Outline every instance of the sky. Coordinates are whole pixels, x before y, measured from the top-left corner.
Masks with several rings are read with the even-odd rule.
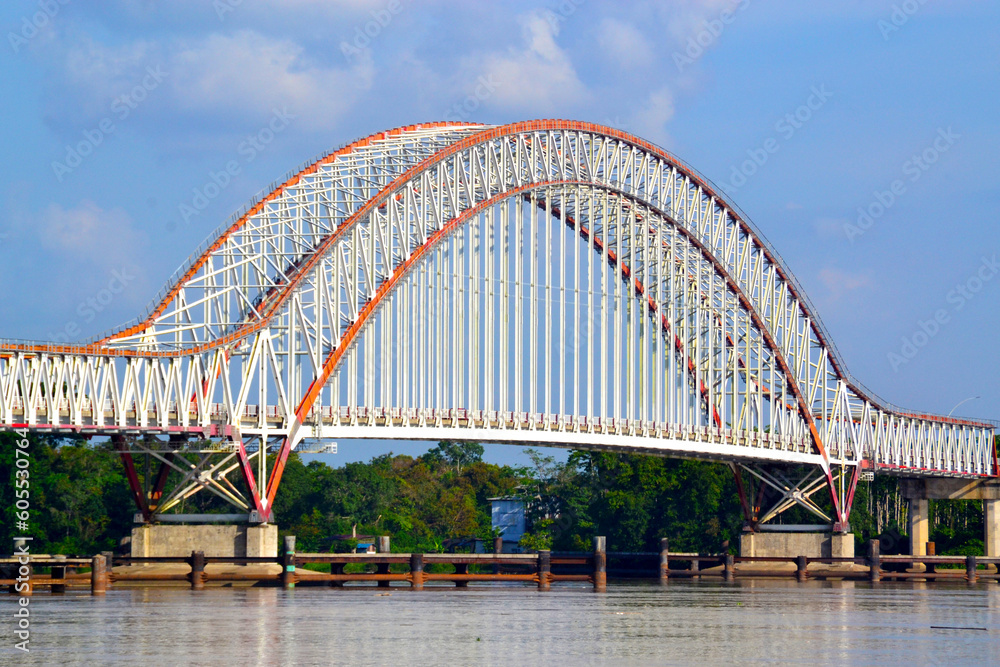
[[[253,196],[309,159],[379,130],[426,121],[463,120],[495,124],[535,118],[571,118],[620,128],[661,145],[715,183],[759,227],[804,287],[852,374],[882,398],[911,409],[976,417],[1000,419],[1000,263],[1000,126],[1000,4],[987,2],[910,0],[822,3],[709,0],[628,3],[581,0],[506,3],[387,0],[107,0],[29,0],[2,5],[0,166],[0,338],[43,340],[85,340],[143,313],[161,287],[207,236]],[[427,443],[341,443],[333,464],[392,451],[419,454]],[[518,448],[490,445],[487,460],[525,462]]]

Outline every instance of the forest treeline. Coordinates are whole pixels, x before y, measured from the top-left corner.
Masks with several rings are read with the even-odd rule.
[[[306,462],[294,454],[290,457],[274,507],[281,533],[296,534],[301,551],[324,551],[350,548],[350,541],[334,537],[348,535],[390,535],[395,550],[432,552],[466,544],[474,537],[492,541],[490,497],[523,497],[527,508],[528,531],[521,543],[528,549],[586,550],[595,535],[607,535],[609,551],[653,550],[664,535],[674,551],[736,552],[744,520],[733,474],[724,464],[647,456],[573,451],[564,463],[535,450],[528,450],[531,465],[519,467],[497,465],[482,461],[483,448],[475,443],[442,443],[418,457],[389,454],[333,468],[318,460]],[[15,436],[0,433],[0,502],[4,508],[0,537],[7,546],[16,533],[34,537],[33,551],[85,555],[115,548],[130,531],[135,510],[118,454],[107,445],[46,437],[30,438],[30,523],[27,531],[16,530]],[[880,535],[884,554],[906,551],[906,506],[894,477],[879,476],[873,483],[859,483],[850,524],[859,542]],[[980,501],[932,501],[932,538],[940,554],[982,553],[983,519]],[[212,494],[199,493],[178,511],[193,513],[232,511]],[[781,518],[788,523],[816,523],[810,516],[795,509]],[[140,456],[136,458],[141,477],[145,470]]]

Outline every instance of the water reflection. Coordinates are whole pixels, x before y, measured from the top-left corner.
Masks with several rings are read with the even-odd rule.
[[[273,588],[225,588],[194,592],[183,589],[151,588],[113,591],[103,599],[80,595],[34,597],[32,651],[26,664],[332,664],[546,664],[557,663],[696,664],[719,663],[782,664],[981,664],[1000,661],[1000,587],[990,583],[973,587],[917,584],[881,584],[875,589],[866,583],[837,581],[800,584],[793,581],[739,580],[734,584],[673,581],[666,587],[636,583],[613,583],[605,595],[594,595],[586,586],[560,587],[543,594],[529,588],[490,586],[459,591],[443,587],[419,593],[406,590],[300,588],[289,592]],[[934,629],[930,626],[988,628],[983,631]],[[14,655],[4,646],[0,663],[9,663]],[[13,608],[8,597],[0,613]]]

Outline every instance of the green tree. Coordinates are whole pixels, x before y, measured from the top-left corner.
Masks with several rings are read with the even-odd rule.
[[[482,461],[484,449],[479,443],[458,441],[441,441],[435,448],[430,450],[422,457],[430,464],[445,462],[455,467],[457,475],[461,473],[462,466]]]

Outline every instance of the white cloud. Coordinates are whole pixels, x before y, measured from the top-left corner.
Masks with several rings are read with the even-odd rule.
[[[71,323],[86,330],[83,335],[89,335],[115,323],[134,316],[149,293],[149,281],[142,258],[148,256],[148,243],[146,235],[137,229],[131,216],[121,208],[104,209],[93,201],[83,200],[73,207],[51,204],[39,213],[20,211],[13,216],[12,243],[27,249],[39,245],[44,251],[43,255],[33,255],[47,267],[34,276],[31,287],[32,299],[45,301],[51,307],[47,316],[39,320],[56,333]],[[116,276],[118,281],[107,297],[113,296],[114,305],[105,302],[81,319],[81,305],[107,287]],[[95,320],[96,314],[106,309],[105,316]],[[69,332],[69,339],[77,338],[78,333]],[[42,337],[51,339],[54,332]]]
[[[286,106],[316,128],[331,128],[371,85],[374,68],[363,52],[356,65],[346,69],[319,66],[305,57],[301,46],[289,40],[273,39],[245,29],[232,35],[211,35],[201,41],[173,48],[169,66],[175,106],[185,111],[242,113],[250,110],[261,116],[269,114],[272,108]]]
[[[867,273],[845,271],[840,269],[832,268],[824,268],[818,274],[819,280],[828,291],[832,300],[837,301],[851,292],[868,287],[872,284],[871,276]]]
[[[667,30],[679,43],[684,44],[689,39],[705,29],[705,22],[718,19],[721,13],[726,10],[737,10],[741,7],[746,8],[742,0],[683,0],[662,6],[671,13],[667,17]]]
[[[655,56],[652,46],[642,33],[632,25],[613,18],[606,18],[600,24],[598,30],[598,43],[606,54],[617,64],[625,68],[644,67],[652,64]]]
[[[558,46],[556,39],[559,32],[558,21],[541,12],[532,12],[520,17],[524,45],[521,49],[511,48],[506,54],[494,53],[487,55],[472,65],[468,78],[473,81],[479,73],[498,83],[493,98],[499,105],[540,114],[584,100],[589,94],[580,80],[567,53]]]
[[[666,86],[650,93],[647,99],[634,116],[634,124],[639,135],[653,140],[663,144],[669,143],[669,139],[666,129],[666,125],[672,118],[675,111],[673,95]]]
[[[144,113],[172,123],[189,115],[202,120],[207,116],[238,128],[242,122],[259,123],[275,109],[287,107],[309,129],[332,129],[371,86],[375,70],[366,50],[342,67],[317,63],[305,55],[304,48],[292,40],[268,37],[252,30],[241,30],[229,35],[215,33],[192,39],[175,38],[160,42],[139,40],[122,46],[109,46],[84,37],[66,50],[63,77],[73,96],[73,104],[67,104],[67,88],[60,87],[52,115],[60,119],[72,113],[76,122],[90,123],[111,113],[113,101],[140,84],[150,67],[166,72],[162,86],[148,94],[150,102],[143,102]]]
[[[35,231],[43,247],[76,259],[85,258],[92,263],[114,265],[121,263],[124,258],[133,256],[145,243],[144,236],[135,230],[130,216],[121,207],[105,210],[90,200],[82,200],[78,206],[67,209],[58,204],[51,204],[38,216]]]

